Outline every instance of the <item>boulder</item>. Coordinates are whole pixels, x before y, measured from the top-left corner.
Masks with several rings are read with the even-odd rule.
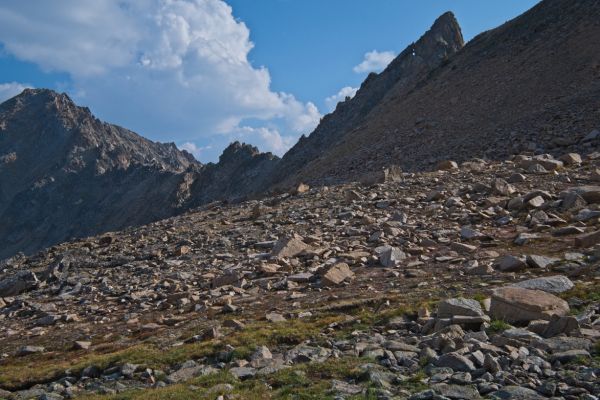
[[[547,267],[557,261],[557,259],[543,256],[535,255],[528,255],[526,258],[526,264],[532,268],[538,268],[542,269]]]
[[[516,190],[514,186],[513,186],[503,179],[499,178],[498,178],[493,181],[492,185],[492,189],[493,189],[495,193],[503,196],[507,196],[513,194]]]
[[[379,260],[382,265],[389,268],[395,267],[399,265],[401,261],[406,259],[407,255],[399,249],[391,246],[385,246],[384,248],[380,249],[379,254]]]
[[[575,192],[569,192],[563,197],[561,207],[563,211],[578,210],[584,208],[588,203],[580,195]]]
[[[591,233],[582,235],[575,238],[575,246],[577,247],[584,248],[592,246],[600,242],[600,231],[596,231]]]
[[[271,255],[275,257],[282,258],[288,258],[296,256],[309,248],[309,246],[305,243],[298,237],[293,237],[289,238],[285,238],[278,241],[275,245],[272,251]]]
[[[446,160],[439,162],[437,166],[437,170],[443,171],[456,170],[458,169],[458,165],[455,161],[449,160]]]
[[[561,334],[569,334],[572,332],[579,330],[580,326],[578,321],[575,317],[571,316],[553,316],[550,321],[546,326],[544,330],[541,332],[541,336],[548,338],[560,335]]]
[[[537,208],[541,207],[544,203],[545,201],[543,197],[541,196],[536,196],[530,199],[526,202],[528,206],[533,208]]]
[[[210,366],[198,365],[194,360],[190,360],[185,362],[180,366],[178,370],[170,374],[166,377],[166,381],[171,384],[172,384],[189,380],[195,377],[208,375],[216,372],[216,370]]]
[[[31,354],[40,353],[44,352],[46,348],[39,346],[22,346],[17,352],[17,356],[26,356]]]
[[[354,274],[346,263],[338,263],[329,268],[329,270],[323,275],[322,280],[323,285],[328,286],[335,286],[340,284],[345,281],[353,278]]]
[[[286,321],[285,317],[278,313],[272,312],[266,314],[266,319],[270,322],[282,322]]]
[[[216,288],[229,285],[235,285],[239,284],[240,280],[242,279],[242,275],[237,271],[229,271],[224,274],[218,276],[213,279],[211,283],[213,288]]]
[[[466,357],[460,354],[456,353],[449,353],[441,355],[435,362],[436,367],[445,367],[450,368],[455,371],[468,372],[474,371],[476,368],[472,362]]]
[[[484,313],[479,302],[473,299],[457,298],[447,299],[440,302],[438,306],[438,312],[437,314],[438,318],[451,318],[456,315],[463,316],[482,316]]]
[[[567,302],[549,293],[538,290],[533,290],[515,287],[503,287],[495,290],[491,298],[490,312],[489,313],[491,317],[511,323],[527,323],[533,320],[549,320],[554,315],[563,316],[569,314],[569,307]]]
[[[74,344],[74,348],[80,350],[87,350],[91,347],[92,343],[88,341],[75,341]]]
[[[587,185],[589,186],[581,186],[570,189],[575,192],[584,199],[587,203],[591,204],[600,203],[600,186]]]
[[[293,191],[294,194],[302,194],[307,192],[310,190],[310,186],[306,184],[302,183],[300,183]]]
[[[434,391],[445,398],[456,400],[473,400],[482,399],[475,385],[461,385],[440,383],[430,386]]]
[[[516,257],[512,255],[505,255],[496,260],[495,264],[498,269],[503,272],[512,272],[521,271],[526,269],[527,265],[524,258],[520,257]]]
[[[467,226],[465,226],[461,228],[460,233],[462,239],[466,240],[487,239],[488,239],[488,236],[482,233]]]
[[[579,349],[580,350],[570,350],[556,353],[552,354],[550,361],[553,363],[558,361],[564,364],[570,362],[577,360],[581,358],[591,358],[590,354],[587,350],[583,350]]]
[[[24,271],[20,271],[15,274],[4,279],[0,280],[0,297],[6,297],[15,296],[19,294],[36,288],[39,282],[35,273],[26,270]]]
[[[251,378],[255,376],[257,372],[256,369],[249,367],[234,367],[229,370],[229,373],[233,375],[235,377],[241,380],[243,380]]]
[[[560,157],[560,161],[561,161],[566,165],[568,166],[579,165],[582,163],[582,159],[580,155],[576,153],[567,153]]]
[[[512,287],[516,287],[534,290],[539,290],[550,293],[555,294],[559,294],[571,290],[574,286],[573,282],[568,278],[564,276],[560,275],[545,277],[536,278],[523,281],[509,285]]]
[[[395,165],[393,165],[378,171],[370,172],[364,175],[360,179],[360,183],[367,185],[371,185],[388,183],[393,182],[399,182],[403,179],[402,175],[402,171],[400,167]]]
[[[525,387],[515,386],[506,386],[490,394],[492,399],[507,400],[544,400],[547,398],[539,394],[535,391],[531,389]]]

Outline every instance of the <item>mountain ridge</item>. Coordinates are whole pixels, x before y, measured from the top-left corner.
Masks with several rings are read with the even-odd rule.
[[[443,159],[452,158],[462,161],[475,157],[502,159],[522,151],[559,153],[564,150],[585,151],[591,144],[583,139],[599,125],[598,110],[600,63],[600,19],[600,3],[590,0],[544,0],[522,15],[474,38],[408,93],[398,88],[391,88],[389,94],[335,146],[327,149],[316,157],[284,172],[289,178],[280,180],[279,184],[290,186],[300,181],[321,184],[347,181],[360,172],[377,170],[396,163],[406,170],[430,169]],[[575,104],[583,105],[578,110]]]
[[[196,161],[191,154],[180,150],[172,143],[164,144],[151,141],[129,130],[100,121],[87,108],[76,106],[68,96],[46,89],[27,89],[22,93],[0,105],[0,217],[4,223],[0,226],[0,238],[4,245],[0,249],[0,258],[8,257],[20,251],[30,253],[67,240],[144,224],[175,215],[193,206],[230,196],[235,190],[220,183],[229,179],[234,187],[243,187],[245,176],[240,170],[251,176],[258,174],[252,169],[266,167],[275,158],[271,155],[259,153],[256,148],[234,143],[217,164],[202,164]],[[197,190],[202,196],[193,196],[192,189]],[[241,178],[230,179],[233,174]]]
[[[154,143],[126,129],[99,121],[87,108],[76,106],[68,96],[43,89],[30,89],[0,105],[0,216],[6,223],[0,227],[0,237],[9,244],[0,250],[0,259],[21,251],[31,252],[65,240],[159,220],[214,201],[237,201],[289,190],[301,183],[322,185],[353,181],[395,164],[409,171],[427,170],[446,158],[462,162],[471,158],[500,159],[525,151],[535,153],[574,151],[586,152],[598,145],[598,135],[589,134],[600,126],[600,53],[591,51],[600,47],[600,3],[589,0],[545,0],[522,15],[465,43],[458,22],[450,11],[440,16],[420,39],[408,46],[381,74],[370,74],[353,98],[338,104],[309,136],[304,136],[281,159],[270,153],[261,153],[256,147],[236,142],[226,148],[217,163],[200,164],[188,153],[171,144]]]

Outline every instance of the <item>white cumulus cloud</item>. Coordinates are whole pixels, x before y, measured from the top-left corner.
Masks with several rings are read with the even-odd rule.
[[[247,26],[233,16],[231,7],[222,0],[139,0],[132,2],[117,0],[63,0],[50,2],[43,0],[0,2],[0,41],[6,51],[21,60],[35,63],[45,70],[69,73],[72,81],[68,90],[78,102],[88,105],[103,119],[123,125],[155,140],[196,143],[216,135],[235,137],[250,119],[253,126],[263,123],[266,129],[273,129],[294,140],[301,134],[310,132],[319,122],[321,115],[314,103],[298,101],[292,94],[271,91],[271,75],[266,67],[252,65],[247,57],[254,46]],[[250,140],[265,141],[263,134],[249,135]],[[282,148],[278,142],[269,147]],[[272,134],[272,141],[280,140]]]
[[[330,112],[334,111],[338,103],[344,101],[348,97],[353,98],[358,90],[359,89],[348,86],[341,89],[337,94],[330,96],[325,99],[325,103],[327,107]]]
[[[207,151],[212,149],[212,146],[208,145],[209,146],[199,146],[196,144],[192,142],[185,142],[177,146],[180,150],[184,150],[188,152],[193,155],[196,159],[200,159],[203,155],[203,152]]]
[[[384,70],[387,66],[395,57],[395,53],[390,51],[379,52],[375,50],[365,54],[362,62],[353,68],[354,73],[379,72]]]
[[[295,144],[297,138],[293,135],[282,135],[276,127],[256,127],[243,126],[237,130],[235,137],[238,140],[248,142],[256,143],[259,148],[272,153],[278,156],[281,156]]]
[[[29,85],[16,82],[10,82],[8,83],[0,83],[0,103],[13,97],[21,93],[25,89],[30,87]]]

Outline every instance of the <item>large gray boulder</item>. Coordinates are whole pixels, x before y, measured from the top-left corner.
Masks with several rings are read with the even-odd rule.
[[[37,286],[39,282],[35,273],[26,270],[24,271],[20,271],[13,275],[0,281],[0,297],[7,297],[14,296],[19,294],[33,289]]]
[[[560,275],[555,276],[535,278],[509,285],[512,287],[516,287],[534,290],[539,290],[550,293],[555,294],[559,294],[571,290],[574,286],[573,282],[568,278],[564,276]]]
[[[478,301],[472,299],[458,298],[454,298],[441,301],[438,306],[438,312],[437,314],[438,318],[450,318],[457,315],[462,316],[480,316],[484,315],[483,309]]]

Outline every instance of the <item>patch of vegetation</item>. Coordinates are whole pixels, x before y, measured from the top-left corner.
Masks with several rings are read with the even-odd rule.
[[[6,359],[0,367],[0,387],[10,390],[18,389],[35,383],[52,381],[63,376],[65,369],[77,374],[87,366],[93,365],[101,369],[126,363],[131,363],[159,369],[191,359],[200,359],[206,357],[215,357],[228,344],[235,347],[232,357],[247,358],[259,345],[274,346],[281,344],[294,345],[309,339],[317,340],[322,330],[332,323],[341,321],[342,317],[333,315],[326,315],[317,318],[287,321],[286,323],[271,323],[265,322],[252,324],[240,331],[228,332],[223,338],[164,349],[158,347],[148,342],[120,350],[111,349],[111,351],[103,354],[99,353],[71,352],[38,354],[20,358]]]
[[[584,284],[580,283],[575,285],[575,287],[569,291],[563,293],[559,296],[565,300],[574,299],[576,298],[580,300],[585,304],[580,307],[571,307],[571,314],[577,314],[583,311],[585,305],[594,302],[600,301],[600,284]]]
[[[472,295],[471,298],[479,302],[483,308],[483,303],[485,299],[489,297],[489,296],[479,292]]]
[[[188,382],[163,388],[131,391],[115,395],[98,395],[82,396],[86,400],[137,400],[153,399],[183,400],[192,399],[212,400],[218,396],[228,394],[231,398],[243,400],[283,399],[314,400],[333,400],[337,394],[331,392],[331,379],[337,379],[347,381],[357,379],[360,373],[358,368],[365,360],[353,357],[349,357],[320,363],[300,364],[290,368],[283,369],[269,376],[258,377],[245,381],[239,381],[225,371],[215,374],[194,379]],[[359,395],[347,398],[351,400],[376,400],[375,392],[368,389],[366,395]]]
[[[427,385],[423,382],[427,377],[426,373],[422,369],[416,373],[412,375],[406,380],[400,383],[400,384],[404,389],[409,391],[413,393],[419,392],[428,389]]]
[[[490,325],[487,330],[486,330],[488,334],[494,334],[502,332],[508,329],[512,328],[512,326],[504,321],[502,320],[494,320],[490,322]]]

